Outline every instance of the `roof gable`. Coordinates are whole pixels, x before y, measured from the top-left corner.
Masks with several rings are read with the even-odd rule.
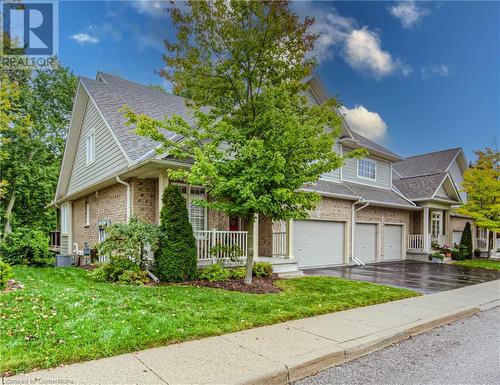
[[[445,150],[409,157],[394,164],[395,171],[404,178],[407,177],[413,177],[437,174],[447,172],[453,161],[459,157],[463,166],[466,168],[466,164],[462,149],[460,148],[454,148]]]

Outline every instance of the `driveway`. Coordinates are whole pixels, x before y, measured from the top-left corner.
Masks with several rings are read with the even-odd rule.
[[[421,292],[425,294],[429,294],[458,288],[479,283],[500,279],[500,271],[472,268],[448,264],[442,264],[408,260],[406,261],[388,262],[368,265],[364,266],[351,266],[307,269],[303,270],[306,275],[318,275],[335,276],[347,279],[365,281],[380,284],[410,289]]]

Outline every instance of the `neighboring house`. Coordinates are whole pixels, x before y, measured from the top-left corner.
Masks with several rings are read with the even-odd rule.
[[[467,164],[460,149],[444,151],[446,159],[435,163],[433,154],[424,155],[423,164],[431,163],[428,169],[420,165],[420,157],[404,159],[353,131],[344,123],[342,135],[334,151],[344,154],[356,148],[366,148],[370,155],[363,160],[347,159],[342,168],[326,174],[316,183],[304,186],[304,190],[317,191],[323,198],[308,220],[272,223],[268,218],[258,218],[254,225],[255,240],[252,248],[257,257],[275,257],[272,261],[294,260],[295,265],[306,267],[365,263],[404,259],[408,248],[428,251],[431,239],[422,234],[432,234],[439,242],[452,241],[454,231],[462,231],[464,219],[451,215],[451,207],[460,203],[462,199],[457,189]],[[60,254],[70,254],[76,249],[81,250],[86,241],[91,247],[105,238],[107,225],[127,221],[132,215],[151,223],[158,223],[162,192],[169,183],[166,170],[174,168],[189,167],[189,163],[157,154],[158,143],[135,134],[126,124],[121,109],[126,104],[137,113],[144,113],[158,119],[174,113],[190,119],[184,98],[100,72],[95,80],[81,78],[77,89],[61,171],[53,205],[60,209]],[[203,187],[179,184],[186,198],[190,221],[196,236],[200,263],[211,262],[210,247],[218,243],[234,243],[247,251],[246,224],[244,220],[193,205],[193,199],[207,198]],[[310,88],[306,95],[311,103],[321,103],[329,98],[317,76],[307,80]],[[173,133],[164,132],[168,136],[176,137]]]

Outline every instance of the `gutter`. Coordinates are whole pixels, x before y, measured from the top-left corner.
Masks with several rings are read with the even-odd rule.
[[[116,181],[126,186],[127,188],[127,195],[126,214],[126,220],[128,224],[130,222],[131,212],[131,188],[130,183],[128,183],[124,181],[117,175],[116,177]]]
[[[364,266],[365,264],[364,262],[359,259],[354,255],[355,231],[355,212],[359,211],[369,206],[370,202],[366,201],[362,199],[359,199],[359,200],[353,203],[351,213],[351,260],[359,266]],[[358,203],[364,203],[364,205],[360,207],[356,208],[354,207]]]

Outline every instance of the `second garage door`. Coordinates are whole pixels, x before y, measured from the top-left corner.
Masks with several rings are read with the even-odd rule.
[[[385,260],[395,260],[403,258],[402,241],[403,231],[403,226],[397,225],[384,225],[384,252],[380,259]]]
[[[355,232],[354,253],[357,258],[364,262],[376,262],[377,238],[377,225],[375,224],[357,223],[355,226]]]
[[[294,221],[294,237],[293,241],[294,245],[294,256],[298,262],[299,267],[312,267],[332,265],[340,265],[344,264],[344,222],[322,221],[307,220],[303,221]]]

